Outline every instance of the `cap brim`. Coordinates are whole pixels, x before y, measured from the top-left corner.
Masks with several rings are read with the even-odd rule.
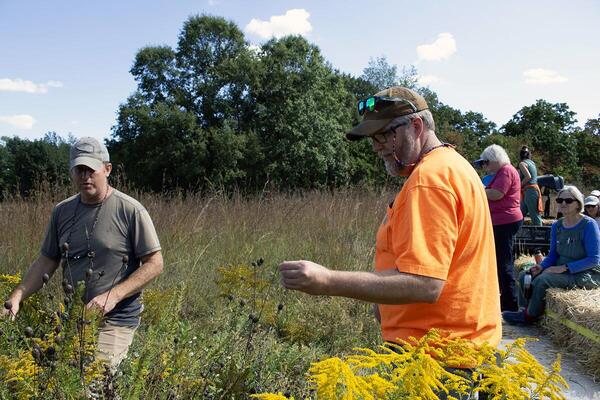
[[[103,162],[99,160],[89,157],[78,157],[70,161],[70,169],[72,169],[77,166],[82,165],[86,166],[96,171],[102,168]]]
[[[367,137],[371,136],[384,128],[394,119],[390,118],[391,119],[364,120],[347,133],[346,134],[346,138],[351,141],[359,140]]]

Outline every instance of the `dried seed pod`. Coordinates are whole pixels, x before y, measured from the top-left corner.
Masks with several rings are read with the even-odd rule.
[[[91,278],[93,274],[93,270],[90,268],[89,267],[86,271],[86,278],[89,279]]]
[[[32,328],[28,326],[28,327],[25,328],[24,332],[26,337],[30,338],[34,336],[33,335],[34,333]]]
[[[71,300],[69,297],[65,297],[63,303],[64,301],[65,306],[68,306],[70,304]]]
[[[39,362],[41,359],[41,352],[39,348],[40,347],[34,347],[32,350],[32,355],[35,360]]]
[[[46,356],[50,359],[55,359],[56,353],[56,351],[54,347],[53,346],[49,346],[46,350]]]
[[[128,264],[129,259],[128,255],[124,255],[122,258],[122,263],[124,264]]]
[[[62,246],[61,245],[63,253],[65,253],[69,251],[69,244],[68,242],[64,242]]]
[[[13,305],[12,304],[11,300],[6,300],[4,303],[4,308],[8,310],[12,310]]]
[[[68,284],[65,287],[65,293],[68,294],[73,294],[74,290],[72,285]]]
[[[44,284],[48,283],[49,279],[50,279],[49,274],[45,273],[44,273],[42,277],[42,280]]]

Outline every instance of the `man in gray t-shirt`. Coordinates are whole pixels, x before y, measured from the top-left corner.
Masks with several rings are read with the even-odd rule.
[[[30,266],[21,283],[17,286],[8,299],[10,308],[2,310],[4,314],[15,317],[22,301],[42,287],[44,274],[52,275],[63,260],[63,279],[74,287],[81,281],[85,282],[84,300],[89,308],[96,307],[103,311],[104,319],[99,331],[98,346],[98,356],[108,362],[114,370],[126,355],[139,321],[141,306],[139,299],[143,287],[162,272],[163,266],[160,243],[151,219],[147,211],[138,201],[109,186],[108,180],[112,167],[106,147],[93,138],[87,137],[78,140],[71,149],[70,156],[71,177],[80,193],[57,204],[53,210],[39,256]]]

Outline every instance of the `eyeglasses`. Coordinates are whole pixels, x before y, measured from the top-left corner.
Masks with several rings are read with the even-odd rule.
[[[366,99],[358,101],[357,106],[358,113],[362,116],[365,112],[369,112],[378,111],[382,108],[384,108],[392,104],[399,102],[406,104],[412,109],[412,113],[417,112],[417,107],[413,103],[408,100],[399,98],[394,98],[378,96],[371,96]]]
[[[576,199],[570,198],[556,198],[556,200],[555,200],[557,204],[562,204],[563,202],[567,204],[568,205],[572,204],[572,203],[577,201]]]
[[[407,125],[411,122],[409,121],[405,121],[391,127],[383,132],[378,133],[370,136],[373,140],[374,141],[379,144],[385,144],[390,133],[394,133],[396,129],[402,126]]]
[[[598,206],[598,204],[594,205],[586,205],[583,207],[588,208],[593,208]]]

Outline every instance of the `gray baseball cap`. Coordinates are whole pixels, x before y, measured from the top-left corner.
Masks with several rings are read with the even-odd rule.
[[[100,169],[104,162],[109,162],[110,160],[108,152],[105,146],[96,139],[91,137],[82,137],[77,140],[70,149],[70,169],[71,169],[79,165],[84,165],[96,171]]]

